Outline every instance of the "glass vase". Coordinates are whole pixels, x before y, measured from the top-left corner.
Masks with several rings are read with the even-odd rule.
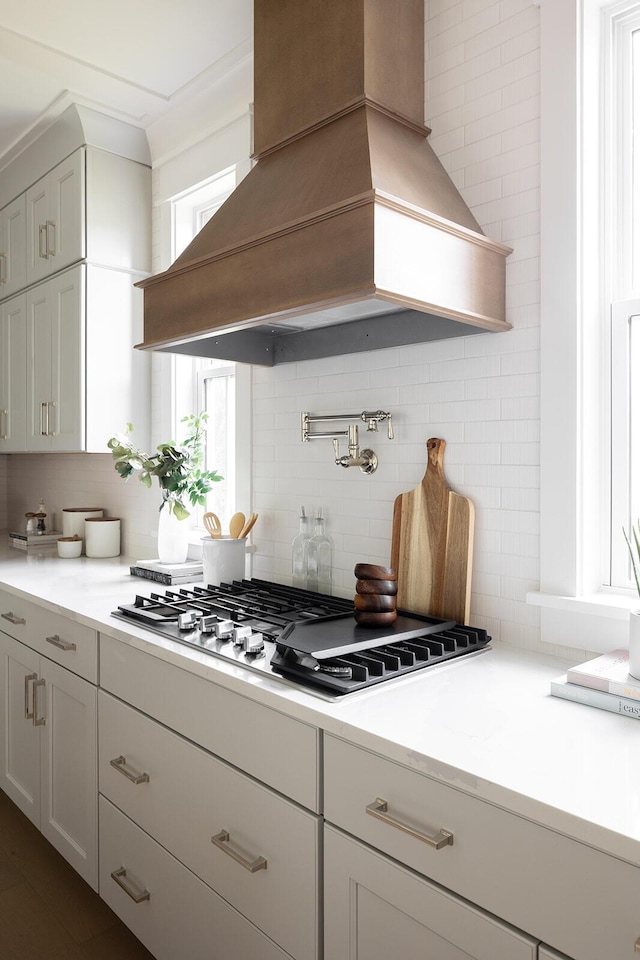
[[[178,520],[174,514],[171,502],[166,502],[159,513],[158,532],[158,558],[162,563],[171,564],[184,563],[187,559],[189,540],[189,526],[187,520]]]

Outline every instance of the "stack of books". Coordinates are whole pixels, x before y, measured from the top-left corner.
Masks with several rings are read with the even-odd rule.
[[[640,680],[630,676],[628,671],[629,659],[628,650],[616,650],[569,669],[566,674],[552,681],[550,687],[552,695],[623,715],[640,719]]]
[[[57,541],[63,534],[54,531],[40,535],[15,532],[9,533],[9,544],[13,547],[24,550],[35,548],[41,549],[46,546],[53,547],[57,546]]]
[[[166,585],[176,585],[201,581],[203,577],[203,566],[202,561],[189,561],[179,564],[166,564],[157,559],[138,561],[130,567],[130,574],[147,579]]]

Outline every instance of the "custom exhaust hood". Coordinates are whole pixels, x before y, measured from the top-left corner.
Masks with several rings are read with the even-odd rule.
[[[267,365],[511,328],[505,317],[505,259],[511,249],[485,237],[429,145],[424,119],[424,0],[254,0],[254,167],[169,270],[138,283],[144,289],[144,341],[139,347]]]

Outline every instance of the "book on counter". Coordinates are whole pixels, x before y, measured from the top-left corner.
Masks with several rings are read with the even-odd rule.
[[[640,719],[640,701],[631,698],[570,682],[567,673],[550,682],[550,691],[553,696],[580,703],[626,716]]]
[[[56,545],[57,541],[63,533],[55,531],[39,535],[16,532],[9,533],[9,544],[20,549],[28,550],[33,547],[42,547],[46,545]]]
[[[570,683],[602,692],[640,701],[640,680],[629,675],[629,655],[626,649],[618,649],[606,654],[595,658],[571,668],[567,672],[567,679]]]
[[[164,564],[157,560],[139,561],[130,567],[131,575],[151,580],[155,582],[170,586],[202,581],[203,573],[203,566],[201,561],[190,561],[180,564]]]

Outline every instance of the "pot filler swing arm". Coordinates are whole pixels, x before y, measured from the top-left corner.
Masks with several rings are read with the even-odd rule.
[[[360,421],[367,424],[367,432],[377,432],[379,423],[387,421],[387,435],[389,440],[394,439],[394,434],[391,413],[382,410],[366,411],[360,413],[315,415],[305,412],[301,413],[301,437],[303,442],[315,439],[331,439],[333,444],[335,464],[347,468],[357,465],[364,474],[372,474],[377,469],[378,459],[373,450],[368,448],[360,450],[358,422],[350,422],[347,429],[339,431],[334,430],[311,432],[311,424],[338,421]],[[339,446],[341,437],[348,437],[348,454],[340,456]]]

